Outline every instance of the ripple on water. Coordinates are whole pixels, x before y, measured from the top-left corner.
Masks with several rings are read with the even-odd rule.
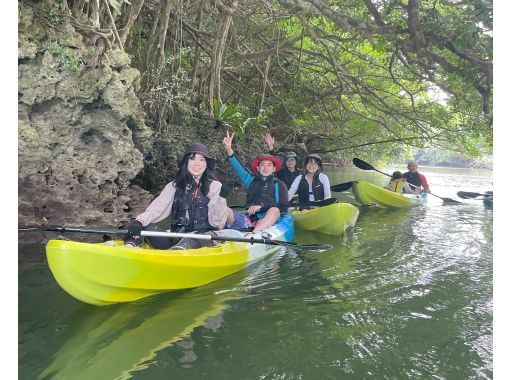
[[[450,206],[431,196],[427,206],[409,210],[362,208],[356,226],[341,237],[331,237],[298,231],[295,240],[301,243],[326,243],[334,245],[330,252],[304,254],[290,249],[281,250],[272,257],[217,282],[192,291],[158,296],[133,305],[101,309],[87,309],[60,289],[43,263],[22,267],[20,273],[20,374],[27,378],[36,378],[60,354],[62,368],[70,365],[76,375],[96,364],[81,354],[103,352],[93,357],[109,368],[115,363],[134,378],[167,378],[169,373],[176,378],[213,378],[230,379],[249,378],[272,379],[397,379],[406,378],[437,379],[492,378],[492,214],[479,203]],[[457,190],[478,191],[473,182],[432,175],[428,179],[435,193],[454,198]],[[151,337],[154,341],[134,359],[129,358]],[[100,330],[103,323],[116,318],[125,322]],[[355,170],[352,177],[333,182],[342,183],[364,173]],[[73,356],[83,356],[82,360],[61,360]],[[452,182],[441,188],[438,179]],[[98,333],[97,342],[91,338],[91,331]],[[55,377],[63,374],[55,365]],[[114,359],[106,359],[106,348]],[[382,180],[376,173],[373,181]]]

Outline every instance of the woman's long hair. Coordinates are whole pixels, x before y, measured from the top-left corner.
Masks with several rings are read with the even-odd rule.
[[[195,157],[196,153],[191,153],[184,156],[179,164],[179,168],[175,178],[174,185],[178,193],[183,194],[188,190],[193,188],[195,185],[195,181],[193,175],[189,172],[187,167],[190,159]],[[206,161],[207,165],[205,170],[202,175],[199,183],[202,194],[207,195],[209,191],[210,184],[215,178],[213,174],[214,167],[215,163],[213,160],[204,157]]]

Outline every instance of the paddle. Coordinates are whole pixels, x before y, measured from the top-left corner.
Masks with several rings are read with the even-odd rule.
[[[375,168],[370,164],[358,158],[353,158],[353,164],[357,167],[363,170],[371,170],[376,171],[387,176],[391,178],[392,176]],[[450,198],[442,197],[432,193],[428,193],[434,196],[443,200],[443,201],[447,203],[451,203],[462,204],[462,202],[457,201]],[[414,188],[418,187],[412,184],[408,184]]]
[[[337,202],[337,198],[330,198],[326,199],[317,201],[312,201],[306,204],[305,206],[309,207],[321,207],[336,203]],[[289,204],[289,206],[299,206],[299,202],[297,200],[297,196],[294,202],[294,198]],[[236,205],[232,206],[228,206],[231,208],[244,208],[247,206],[243,206]]]
[[[152,236],[174,238],[187,238],[201,240],[245,242],[252,244],[259,244],[274,245],[292,248],[308,252],[322,252],[330,250],[333,247],[329,244],[299,244],[295,242],[289,242],[262,238],[256,239],[251,237],[241,238],[236,237],[214,236],[206,234],[180,233],[161,231],[142,231],[141,236]],[[107,234],[127,234],[129,230],[123,229],[99,228],[69,227],[67,226],[25,226],[23,227],[18,227],[18,232],[31,232],[54,231],[63,233],[66,232],[88,233]]]
[[[460,191],[456,193],[459,197],[464,199],[475,198],[480,196],[485,197],[485,194],[474,192],[466,192]]]
[[[309,207],[320,207],[327,206],[333,204],[337,202],[337,198],[329,198],[325,199],[317,201],[310,201],[304,205],[302,206]],[[292,204],[291,205],[298,206],[299,206],[299,203],[297,202]]]
[[[348,182],[339,184],[333,185],[330,187],[331,191],[336,192],[342,192],[348,190],[353,187],[354,181],[352,181]]]

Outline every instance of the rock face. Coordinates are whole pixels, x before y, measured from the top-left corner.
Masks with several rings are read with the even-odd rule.
[[[18,29],[18,94],[19,98],[18,133],[18,225],[53,225],[118,227],[143,211],[154,197],[173,177],[177,171],[179,161],[188,144],[195,142],[207,144],[211,153],[217,160],[218,180],[239,183],[228,163],[222,143],[225,132],[223,128],[216,129],[210,116],[199,112],[183,103],[171,105],[171,115],[162,126],[152,129],[146,125],[159,115],[145,115],[137,95],[140,84],[140,72],[130,66],[130,58],[124,51],[106,49],[98,67],[86,68],[85,64],[95,59],[94,40],[75,31],[70,24],[64,23],[52,28],[41,22],[31,8],[20,2]],[[237,139],[235,149],[242,161],[248,163],[250,158],[266,150],[262,137],[247,137],[242,146]],[[20,242],[38,242],[54,235],[46,234],[19,234]],[[98,240],[99,236],[81,235],[80,240]]]
[[[152,131],[144,124],[144,114],[134,90],[139,86],[140,73],[129,66],[129,57],[122,51],[107,51],[100,67],[85,71],[83,63],[94,54],[94,46],[83,41],[83,37],[66,24],[62,31],[56,32],[49,39],[43,27],[39,25],[31,9],[21,7],[19,14],[19,51],[18,82],[19,104],[18,127],[18,150],[19,158],[18,179],[19,225],[36,224],[99,225],[118,226],[128,219],[130,215],[142,211],[152,199],[150,193],[130,183],[142,168],[144,150],[149,150]]]

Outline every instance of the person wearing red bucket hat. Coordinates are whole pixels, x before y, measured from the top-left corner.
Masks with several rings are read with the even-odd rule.
[[[271,161],[273,164],[275,168],[275,173],[281,170],[282,168],[282,164],[280,160],[276,157],[271,155],[266,155],[264,154],[260,156],[255,158],[251,163],[251,169],[255,172],[261,171],[260,170],[259,165],[261,161]]]
[[[189,145],[183,154],[175,180],[167,184],[158,197],[154,199],[144,212],[140,214],[130,221],[127,226],[128,233],[125,242],[125,247],[140,247],[143,241],[140,230],[157,230],[158,228],[154,223],[160,222],[170,217],[172,221],[171,226],[172,231],[182,231],[189,232],[196,231],[201,233],[224,228],[229,212],[226,200],[227,194],[221,183],[215,180],[212,173],[216,160],[210,155],[206,144],[194,143]],[[155,249],[173,249],[174,244],[169,238],[159,237],[151,237],[146,240]],[[196,244],[204,244],[199,240],[192,240]],[[180,241],[175,247],[183,246]]]
[[[228,157],[233,169],[240,178],[244,186],[247,190],[246,205],[249,217],[245,218],[240,227],[244,227],[249,224],[254,225],[254,232],[259,231],[271,226],[279,220],[281,213],[287,212],[288,206],[288,190],[285,184],[273,175],[282,168],[282,164],[278,158],[270,155],[263,155],[256,158],[250,163],[254,173],[250,173],[241,163],[232,149],[232,142],[234,137],[234,133],[230,134],[227,130],[227,135],[223,140],[223,144],[226,150]],[[234,214],[236,222],[240,219],[239,216]],[[230,229],[239,227],[231,225]]]
[[[280,179],[286,184],[287,188],[290,188],[294,180],[300,173],[297,167],[297,160],[299,160],[298,156],[295,152],[291,151],[284,152],[283,164],[284,162],[284,167],[278,171],[276,175]],[[265,138],[266,143],[269,149],[270,154],[276,157],[276,153],[274,149],[275,138],[269,133],[266,133]]]

